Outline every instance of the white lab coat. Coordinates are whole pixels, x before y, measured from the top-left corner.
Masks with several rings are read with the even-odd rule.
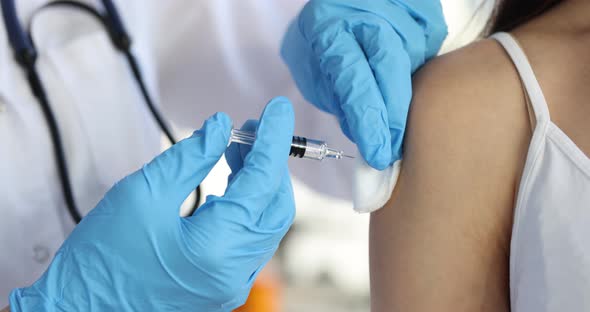
[[[133,49],[139,60],[150,91],[166,117],[177,128],[198,128],[207,117],[217,111],[226,111],[238,126],[248,118],[257,118],[267,100],[278,95],[290,96],[295,104],[298,134],[323,138],[349,151],[355,148],[343,136],[333,118],[304,103],[279,56],[280,41],[287,25],[306,0],[150,0],[117,0],[116,4],[134,41]],[[79,11],[53,8],[41,12],[34,21],[32,32],[39,49],[38,68],[46,87],[65,145],[68,165],[78,207],[85,212],[91,210],[113,183],[151,159],[161,151],[161,133],[147,109],[125,60],[112,46],[104,30],[94,19]],[[7,305],[7,295],[12,288],[29,285],[42,274],[55,252],[74,226],[65,206],[53,155],[53,148],[39,104],[33,96],[21,69],[13,59],[3,22],[0,26],[0,307]],[[311,185],[335,195],[349,197],[351,166],[336,162],[318,163],[293,159],[291,163],[294,175]],[[47,1],[41,0],[16,0],[22,24],[27,24],[33,10]]]

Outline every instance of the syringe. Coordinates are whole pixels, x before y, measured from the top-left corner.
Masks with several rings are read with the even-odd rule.
[[[322,160],[325,158],[341,159],[345,157],[348,158],[355,158],[351,156],[345,155],[342,151],[334,149],[328,147],[327,143],[323,141],[310,139],[303,137],[294,136],[292,141],[291,148],[289,155],[295,157]],[[230,142],[235,142],[235,143],[251,145],[254,143],[256,136],[255,132],[232,129],[231,133]]]

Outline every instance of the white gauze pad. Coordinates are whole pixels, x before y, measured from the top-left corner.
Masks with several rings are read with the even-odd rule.
[[[396,161],[393,165],[381,171],[375,169],[371,167],[359,156],[355,170],[355,174],[353,195],[354,211],[361,213],[369,213],[377,210],[384,206],[389,199],[398,179],[402,162],[401,160]]]

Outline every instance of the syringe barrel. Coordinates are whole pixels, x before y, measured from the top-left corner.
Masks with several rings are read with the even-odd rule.
[[[289,155],[294,157],[318,160],[322,160],[327,157],[334,157],[329,155],[328,154],[328,147],[325,141],[310,139],[303,137],[294,136],[293,138]],[[233,128],[230,139],[230,143],[235,142],[241,144],[246,144],[251,145],[255,142],[256,134],[253,132],[245,131],[234,129]]]
[[[327,145],[325,142],[317,140],[309,139],[302,137],[294,136],[292,142],[291,146],[290,155],[294,157],[305,158],[319,160],[323,160],[326,155]]]

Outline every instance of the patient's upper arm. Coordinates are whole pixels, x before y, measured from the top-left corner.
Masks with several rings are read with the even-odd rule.
[[[371,217],[370,251],[372,311],[509,311],[508,259],[514,196],[530,137],[530,127],[518,78],[510,62],[496,42],[484,41],[442,57],[425,66],[414,79],[414,96],[404,150],[404,160],[400,178],[390,201]]]

